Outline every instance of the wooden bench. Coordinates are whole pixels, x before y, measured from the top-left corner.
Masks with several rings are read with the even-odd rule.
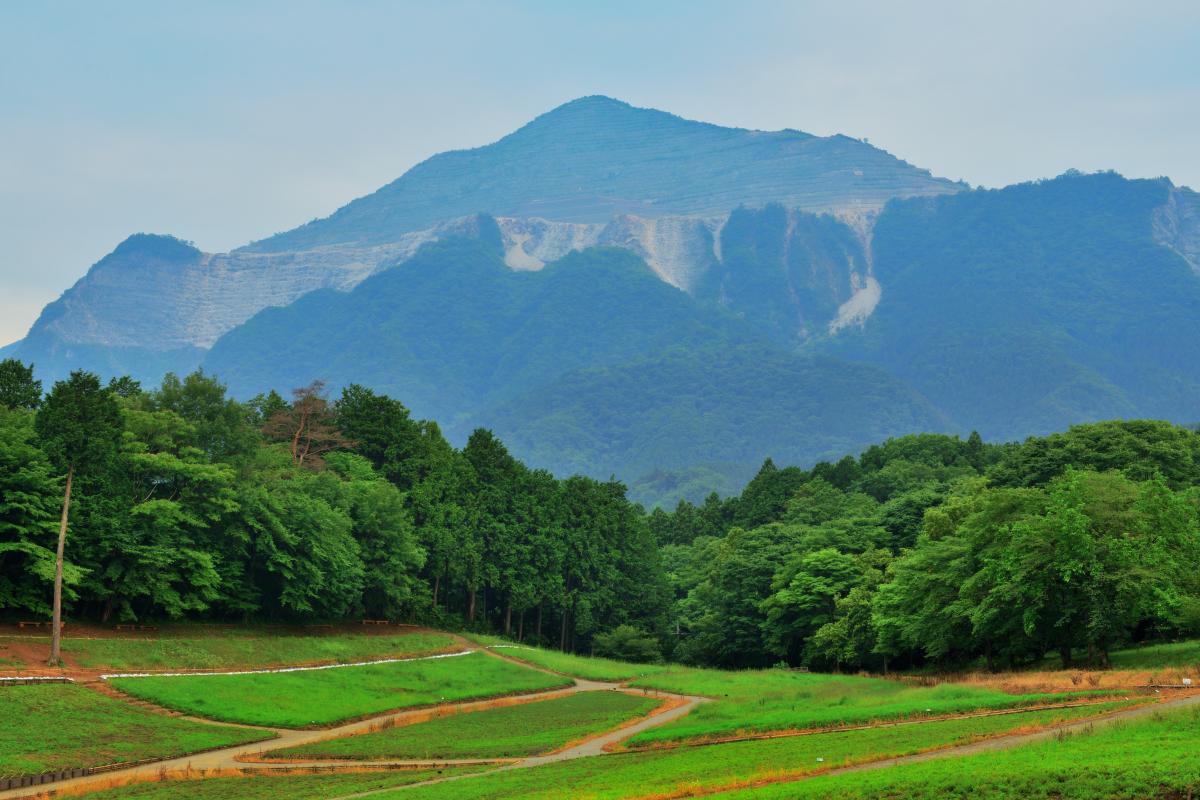
[[[383,625],[385,626],[390,624],[388,620],[368,619],[364,619],[360,622],[364,625]]]
[[[48,628],[52,626],[52,621],[18,621],[18,627],[22,629],[27,627],[40,628]],[[61,622],[61,628],[66,628],[66,622]]]
[[[134,624],[115,624],[115,630],[152,631],[156,631],[158,630],[157,626]]]

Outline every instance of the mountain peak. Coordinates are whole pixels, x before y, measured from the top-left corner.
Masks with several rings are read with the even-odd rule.
[[[336,244],[377,245],[396,241],[403,235],[444,221],[481,212],[498,217],[532,217],[568,223],[605,223],[625,214],[654,219],[666,216],[723,217],[739,206],[760,206],[772,202],[812,212],[869,211],[896,197],[953,193],[962,188],[862,142],[844,137],[818,137],[792,130],[770,132],[726,127],[697,121],[601,95],[574,99],[540,115],[514,132],[487,146],[435,155],[371,195],[356,200],[328,217],[248,246],[252,252],[281,252]]]

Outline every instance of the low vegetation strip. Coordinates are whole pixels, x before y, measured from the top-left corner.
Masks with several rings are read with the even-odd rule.
[[[498,772],[451,783],[412,788],[402,793],[380,793],[377,800],[562,800],[565,787],[570,787],[570,797],[592,800],[628,800],[632,798],[670,798],[698,796],[749,781],[814,774],[838,765],[863,762],[954,745],[1009,732],[1068,721],[1121,707],[1117,704],[1104,708],[1045,710],[1021,717],[1019,722],[1011,717],[943,721],[905,728],[895,727],[644,752],[624,753],[560,762],[532,768]]]
[[[503,656],[521,661],[562,674],[596,681],[621,682],[658,674],[668,667],[660,664],[638,664],[603,658],[584,656],[518,645],[498,637],[475,635],[471,639],[491,648]]]
[[[234,675],[206,674],[175,677],[114,678],[112,685],[123,692],[164,707],[224,721],[291,728],[316,727],[398,709],[552,689],[570,684],[569,680],[528,669],[478,652],[454,658],[414,660],[327,670],[313,670],[285,673],[258,673]]]
[[[0,695],[0,775],[36,774],[80,767],[91,767],[184,755],[210,749],[271,738],[271,733],[194,722],[153,713],[73,684],[49,684],[5,687]]]
[[[627,743],[631,748],[694,739],[724,738],[757,732],[830,728],[856,725],[876,721],[961,714],[982,710],[1053,704],[1113,696],[1113,691],[1013,694],[986,687],[945,684],[932,687],[914,686],[886,679],[795,672],[779,669],[736,672],[678,668],[632,682],[634,686],[715,698],[715,702],[704,704],[685,717],[638,734]]]
[[[301,666],[210,672],[143,672],[107,674],[99,676],[106,680],[125,678],[160,677],[193,677],[201,675],[242,675],[275,674],[329,670],[333,669],[415,661],[433,660],[471,655],[470,649],[455,652],[404,658],[384,658],[365,661],[311,666]]]
[[[349,634],[313,635],[281,635],[276,631],[256,631],[250,628],[250,632],[224,632],[193,636],[153,638],[69,638],[64,641],[64,653],[81,668],[117,671],[227,669],[310,663],[362,661],[383,658],[401,658],[434,653],[456,648],[455,640],[447,634],[421,631],[381,635]]]
[[[1146,720],[1121,722],[1048,739],[1010,750],[896,766],[888,769],[827,776],[788,785],[776,785],[718,795],[723,800],[802,800],[806,798],[837,800],[894,799],[931,800],[947,798],[980,798],[986,800],[1040,800],[1122,798],[1185,798],[1200,794],[1200,763],[1196,758],[1196,743],[1200,738],[1200,708],[1157,714]]]
[[[547,752],[594,733],[610,730],[629,720],[649,713],[660,704],[657,700],[613,691],[593,691],[487,710],[451,714],[424,722],[272,752],[268,756],[282,758],[429,759],[522,757]]]
[[[179,776],[159,781],[120,785],[82,795],[79,800],[313,800],[408,785],[442,777],[479,771],[480,767],[447,767],[434,770],[365,770],[350,772],[282,775],[255,773],[224,777]]]

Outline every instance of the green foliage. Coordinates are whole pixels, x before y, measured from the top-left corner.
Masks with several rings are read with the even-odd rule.
[[[662,657],[661,646],[657,638],[631,625],[622,624],[607,632],[594,636],[594,650],[600,656],[628,662],[643,663],[660,661]]]
[[[77,371],[72,373],[69,379],[57,382],[39,409],[35,424],[42,448],[55,466],[65,473],[70,467],[85,472],[105,464],[113,457],[120,437],[122,428],[119,408],[113,395],[102,388],[98,377],[94,374]]]
[[[61,501],[60,490],[48,460],[36,444],[32,416],[28,411],[0,409],[0,608],[19,609],[40,614],[49,614],[50,587],[54,576],[56,517]],[[64,565],[64,582],[69,594],[80,581],[83,571],[72,562]]]
[[[0,361],[0,406],[12,410],[20,409],[33,410],[40,404],[42,397],[42,383],[34,378],[34,364],[27,365],[16,359],[9,358]]]

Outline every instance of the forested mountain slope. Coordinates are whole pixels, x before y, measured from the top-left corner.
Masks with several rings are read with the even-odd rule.
[[[932,400],[964,429],[977,429],[989,437],[1020,437],[1057,429],[1076,422],[1115,417],[1144,416],[1191,422],[1200,419],[1200,276],[1177,250],[1159,241],[1154,220],[1180,193],[1165,181],[1127,180],[1115,174],[1066,175],[1054,180],[931,200],[898,200],[879,218],[872,239],[874,275],[883,287],[883,300],[861,329],[850,328],[828,342],[828,353],[881,366]]]

